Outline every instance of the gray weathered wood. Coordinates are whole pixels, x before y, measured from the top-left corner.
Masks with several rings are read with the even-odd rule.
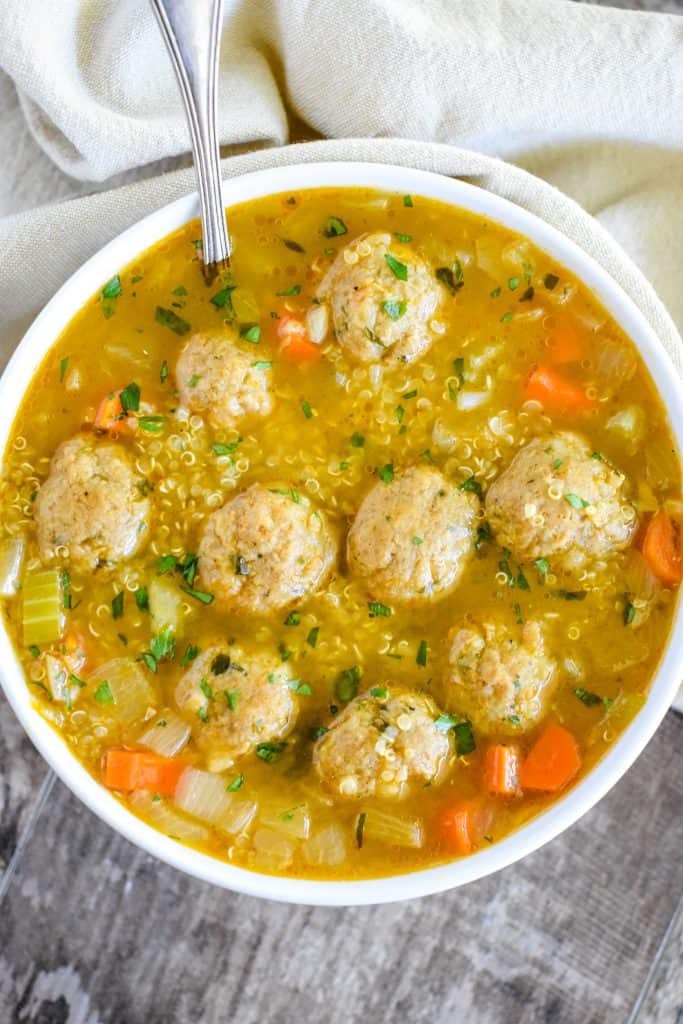
[[[394,1022],[440,1024],[462,1018],[483,1024],[552,1022],[556,1024],[623,1024],[634,1004],[683,885],[679,829],[672,827],[683,811],[683,718],[671,713],[640,760],[618,787],[571,831],[530,858],[500,874],[442,896],[385,907],[337,910],[286,907],[218,891],[154,862],[98,822],[58,784],[25,849],[0,911],[0,1020],[82,1022],[89,1024],[217,1024],[228,1020],[248,1024]]]
[[[683,896],[679,904],[652,965],[651,970],[628,1024],[680,1024],[683,1020]]]

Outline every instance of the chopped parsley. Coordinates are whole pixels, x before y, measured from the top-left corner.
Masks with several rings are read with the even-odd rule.
[[[291,251],[298,253],[305,253],[304,247],[294,240],[288,239],[283,238],[282,240],[284,245]]]
[[[351,435],[350,442],[352,447],[360,448],[364,447],[365,443],[365,436],[357,432],[355,432]]]
[[[166,422],[166,417],[162,415],[150,415],[139,417],[137,420],[139,427],[149,433],[156,434],[162,433]]]
[[[361,678],[361,672],[359,666],[353,666],[343,670],[337,676],[334,687],[334,691],[336,699],[343,703],[347,703],[357,696],[359,685]]]
[[[334,216],[330,216],[327,220],[322,232],[325,238],[330,238],[342,236],[348,233],[348,228],[341,218]]]
[[[245,324],[240,327],[240,337],[252,344],[259,344],[261,336],[261,327],[257,324]]]
[[[114,703],[114,697],[111,691],[109,683],[105,680],[99,685],[94,694],[94,699],[101,704],[105,704]]]
[[[284,626],[298,626],[301,621],[301,614],[297,611],[291,611],[286,617],[284,621]]]
[[[293,679],[288,684],[288,688],[299,695],[304,696],[311,696],[312,692],[310,685],[301,681],[301,679]]]
[[[132,382],[120,391],[119,397],[122,408],[127,412],[135,412],[139,411],[140,396],[141,392],[138,383]]]
[[[300,406],[307,420],[313,417],[313,412],[312,408],[310,404],[307,400],[302,401]]]
[[[559,281],[559,277],[552,273],[547,273],[544,277],[543,282],[546,289],[551,291],[555,288]]]
[[[160,372],[160,381],[163,385],[168,378],[169,372],[168,362],[165,359],[161,365]]]
[[[297,284],[293,284],[290,288],[276,292],[276,296],[281,297],[292,296],[300,294],[301,290],[301,285]]]
[[[382,308],[386,314],[391,320],[396,321],[402,317],[405,313],[407,305],[406,300],[394,300],[383,301]]]
[[[388,690],[384,687],[374,687],[369,690],[371,696],[380,699],[385,699],[388,695]]]
[[[356,825],[355,835],[357,848],[361,849],[363,845],[363,840],[366,817],[366,811],[359,814]]]
[[[389,253],[385,253],[384,256],[386,262],[392,272],[397,279],[404,281],[408,281],[408,267]]]
[[[65,355],[60,361],[59,377],[60,383],[63,383],[68,365],[69,357]]]
[[[121,618],[123,614],[124,606],[124,592],[122,591],[115,595],[111,602],[112,616],[114,620]]]
[[[182,318],[172,310],[157,305],[155,312],[155,319],[157,323],[167,328],[177,335],[182,336],[188,333],[191,329],[190,323]]]
[[[235,285],[226,285],[210,298],[210,302],[218,309],[223,309],[227,307],[231,315],[232,313],[232,301],[231,296],[236,287]]]
[[[632,624],[635,618],[636,612],[635,607],[628,597],[626,597],[623,612],[623,619],[624,625],[628,626]]]
[[[576,510],[580,510],[589,506],[589,502],[575,494],[571,493],[564,495],[565,500],[570,506]]]
[[[543,577],[547,576],[550,570],[549,562],[544,558],[537,558],[534,563],[535,566],[539,572]]]
[[[184,667],[191,663],[199,655],[199,647],[188,643],[185,651],[181,659],[181,665]]]
[[[210,604],[214,601],[214,596],[206,592],[200,591],[190,587],[181,587],[182,591],[192,597],[196,600],[206,605]]]
[[[267,763],[272,763],[278,760],[288,745],[286,741],[263,743],[257,745],[256,750],[256,754],[259,758]]]
[[[473,475],[469,477],[459,485],[459,490],[467,492],[472,492],[478,495],[481,495],[482,491],[481,485]]]
[[[233,455],[242,440],[241,436],[236,441],[229,443],[223,443],[217,442],[211,445],[211,450],[219,456],[228,455]]]
[[[368,602],[369,618],[384,617],[388,617],[392,615],[392,610],[390,607],[378,602]]]
[[[403,195],[403,203],[404,207],[412,208],[414,204],[413,205],[413,200],[411,195]]]
[[[320,628],[319,625],[311,628],[306,638],[306,642],[310,647],[315,649],[317,645]]]
[[[511,290],[515,290],[519,285],[521,280],[519,276],[515,276],[508,279],[508,288]]]
[[[199,684],[201,690],[207,700],[212,702],[216,699],[212,688],[208,682],[206,678],[202,677]]]
[[[452,269],[443,265],[435,270],[435,276],[452,294],[456,294],[464,285],[463,279],[457,279]]]
[[[612,698],[603,697],[582,688],[576,688],[574,691],[576,697],[587,707],[593,707],[601,704],[608,709],[612,707],[614,702]]]
[[[390,484],[394,479],[394,467],[392,463],[390,463],[378,468],[375,471],[377,475],[383,483]]]
[[[428,645],[426,640],[421,640],[416,655],[416,664],[421,667],[426,667],[428,658]]]
[[[244,775],[240,772],[226,787],[227,792],[235,792],[239,790],[242,786],[244,782]]]

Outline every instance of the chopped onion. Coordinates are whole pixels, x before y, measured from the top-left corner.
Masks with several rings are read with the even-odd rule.
[[[516,269],[521,271],[529,267],[530,263],[529,253],[530,249],[529,242],[525,239],[518,239],[505,245],[502,251],[502,258],[507,264]]]
[[[13,596],[19,588],[24,551],[24,538],[9,538],[0,544],[0,596],[7,597]]]
[[[306,313],[306,322],[308,334],[311,341],[315,344],[321,345],[328,333],[329,317],[327,304],[323,304],[317,305],[312,305]]]
[[[48,687],[53,700],[62,702],[66,701],[69,688],[67,684],[68,676],[65,666],[61,659],[46,653],[44,660]]]
[[[497,236],[484,234],[475,240],[476,259],[477,265],[484,273],[497,280],[503,281],[507,273],[502,262],[500,244]]]
[[[635,352],[627,342],[615,339],[611,337],[596,339],[595,352],[593,358],[595,373],[600,385],[600,389],[603,393],[614,394],[622,384],[633,379],[637,369],[637,357]]]
[[[404,817],[373,809],[366,811],[362,835],[364,839],[372,839],[386,844],[418,848],[423,845],[423,828],[419,818]]]
[[[655,597],[659,589],[659,585],[650,568],[648,563],[640,551],[634,548],[627,553],[623,572],[626,592],[632,597],[649,602]]]
[[[88,678],[88,692],[97,699],[98,690],[106,684],[113,701],[101,701],[100,706],[103,711],[109,710],[125,725],[144,718],[149,709],[157,704],[155,694],[142,669],[136,662],[123,658],[111,660],[97,668]]]
[[[381,384],[383,373],[383,367],[378,363],[373,363],[370,367],[368,373],[370,381],[374,391],[377,392]]]
[[[663,506],[664,510],[671,516],[675,518],[683,518],[683,501],[679,498],[669,498],[664,501]]]
[[[231,835],[246,831],[256,815],[258,809],[258,805],[255,801],[247,799],[233,799],[227,811],[216,824],[219,830],[227,833]]]
[[[311,866],[336,866],[340,864],[346,859],[347,853],[346,839],[342,828],[337,825],[330,825],[309,838],[303,845],[303,856]]]
[[[257,866],[265,870],[281,871],[287,868],[292,862],[295,851],[295,846],[290,840],[281,834],[265,828],[255,831],[252,842],[255,853],[254,860]]]
[[[189,842],[198,843],[206,842],[210,837],[209,830],[196,822],[190,821],[175,812],[167,803],[160,799],[155,799],[151,793],[144,791],[135,791],[128,796],[130,803],[138,813],[150,822],[160,831],[171,837]]]
[[[575,679],[583,679],[585,674],[583,667],[581,664],[571,657],[564,658],[563,665],[565,671]]]
[[[306,803],[295,806],[284,806],[261,808],[259,819],[262,824],[275,831],[293,838],[306,839],[310,831],[310,817]]]
[[[164,710],[152,723],[145,733],[140,737],[138,742],[164,757],[172,757],[185,747],[190,737],[190,728],[185,721],[172,711]]]
[[[436,447],[444,449],[450,449],[454,447],[458,440],[458,436],[446,427],[441,419],[436,419],[432,429],[432,442]]]
[[[157,634],[169,628],[178,636],[181,630],[183,595],[169,579],[155,577],[150,583],[148,588],[149,604],[152,621],[153,632]]]
[[[637,405],[631,405],[613,415],[607,423],[607,429],[614,435],[628,443],[628,447],[631,452],[637,447],[644,437],[646,429],[646,417],[642,408]]]
[[[656,488],[664,489],[676,482],[678,473],[678,456],[671,443],[664,440],[653,440],[645,447],[646,472],[648,480]]]
[[[491,396],[490,392],[486,391],[475,392],[471,391],[462,390],[457,393],[456,402],[457,408],[461,411],[469,411],[478,408],[487,402]]]
[[[175,803],[184,812],[211,824],[217,824],[226,816],[233,798],[227,791],[225,779],[206,771],[188,767],[180,777],[174,796]]]
[[[260,310],[252,291],[238,287],[231,292],[231,300],[232,306],[236,319],[242,323],[251,323],[258,322],[260,318]]]

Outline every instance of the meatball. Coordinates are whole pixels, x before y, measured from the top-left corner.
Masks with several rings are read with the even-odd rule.
[[[399,799],[405,796],[412,783],[423,785],[441,780],[451,748],[447,731],[439,731],[435,723],[440,714],[429,696],[389,686],[379,697],[376,689],[354,699],[331,723],[327,732],[316,741],[312,757],[318,774],[328,789],[343,797],[366,798],[372,796]]]
[[[191,411],[206,417],[217,430],[235,428],[245,417],[267,416],[272,408],[270,375],[262,369],[256,368],[253,354],[237,347],[233,337],[217,337],[194,334],[181,351],[176,368],[176,377],[181,403]]]
[[[445,689],[447,707],[464,715],[483,733],[499,732],[513,734],[532,728],[546,712],[548,700],[552,693],[556,662],[546,653],[542,627],[538,622],[529,620],[521,626],[509,627],[501,622],[481,622],[469,619],[449,632],[448,641],[448,665]]]
[[[193,735],[206,756],[208,769],[221,772],[262,743],[282,739],[291,729],[298,714],[298,701],[290,686],[292,679],[288,669],[279,659],[263,653],[247,653],[241,649],[214,644],[200,654],[178,682],[175,693],[176,702],[180,710],[193,715]]]
[[[519,451],[510,465],[490,487],[486,497],[486,509],[489,523],[499,545],[510,549],[520,562],[543,557],[551,561],[551,570],[580,574],[594,561],[627,547],[633,538],[638,525],[636,510],[624,495],[626,478],[591,448],[586,439],[576,433],[565,431],[543,438],[536,438]]]
[[[359,509],[348,537],[348,560],[350,568],[365,580],[370,593],[379,600],[409,603],[424,603],[444,598],[459,582],[473,549],[473,536],[478,500],[474,494],[462,491],[433,466],[417,466],[398,472],[390,483],[378,482],[365,497]]]
[[[412,362],[428,349],[434,339],[430,321],[443,297],[443,290],[430,267],[409,246],[399,243],[388,233],[376,233],[358,237],[341,250],[318,288],[318,299],[330,304],[335,333],[339,344],[352,359],[360,363],[382,362],[404,364]]]
[[[74,568],[85,571],[104,565],[109,565],[130,557],[140,548],[147,535],[150,513],[150,503],[143,493],[127,453],[119,444],[95,440],[91,437],[78,436],[61,444],[52,459],[48,476],[41,488],[34,504],[37,535],[41,558],[46,561],[53,557],[57,548],[65,547],[68,551],[68,558]]]
[[[254,484],[208,517],[199,546],[199,575],[202,583],[226,609],[243,614],[265,614],[283,608],[313,592],[326,578],[336,554],[336,545],[325,517],[306,497],[287,487],[270,487]]]

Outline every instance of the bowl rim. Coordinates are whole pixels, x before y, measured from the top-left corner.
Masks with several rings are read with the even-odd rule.
[[[683,650],[683,618],[678,600],[671,632],[644,705],[618,740],[576,786],[522,827],[494,845],[462,859],[400,875],[348,881],[312,880],[261,874],[219,860],[165,836],[138,818],[92,777],[71,752],[61,735],[39,714],[15,652],[3,617],[0,626],[0,682],[10,705],[32,742],[61,780],[97,816],[144,851],[194,877],[230,890],[283,902],[338,906],[386,903],[438,893],[487,876],[522,859],[571,826],[606,794],[642,752],[672,703],[680,683],[677,672]],[[367,187],[393,193],[436,199],[473,212],[522,234],[582,280],[636,344],[665,405],[679,451],[683,451],[683,385],[670,358],[642,312],[614,279],[587,253],[548,222],[503,197],[462,180],[427,171],[380,163],[330,161],[287,165],[258,170],[223,180],[225,207],[269,195],[325,187]],[[84,303],[137,255],[199,215],[198,196],[194,192],[161,207],[117,235],[71,275],[29,327],[0,378],[0,450],[4,453],[22,397],[45,355]]]

